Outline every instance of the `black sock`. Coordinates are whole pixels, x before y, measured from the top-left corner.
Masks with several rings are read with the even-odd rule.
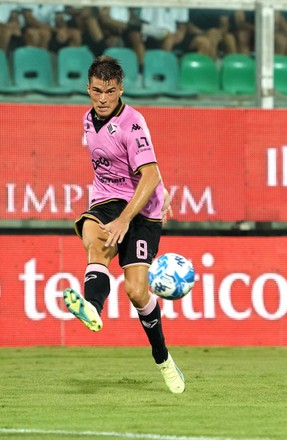
[[[85,299],[93,304],[97,310],[100,315],[104,305],[104,303],[110,292],[110,282],[108,269],[104,265],[98,264],[89,264],[86,269],[84,287],[84,293]]]
[[[159,364],[167,360],[168,356],[168,352],[167,348],[165,344],[165,339],[163,333],[161,319],[161,313],[160,308],[158,302],[156,302],[156,305],[153,311],[149,314],[144,316],[139,313],[139,319],[152,347],[152,354],[154,358],[156,363]]]

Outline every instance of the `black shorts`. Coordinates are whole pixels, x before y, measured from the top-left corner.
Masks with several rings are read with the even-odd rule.
[[[162,227],[162,223],[159,221],[154,221],[146,218],[139,214],[138,213],[131,222],[128,230],[124,238],[122,243],[118,244],[119,263],[122,268],[135,264],[144,264],[149,266],[156,255],[158,251],[158,247],[161,235]],[[82,230],[84,221],[88,218],[96,221],[99,220],[104,224],[108,223],[118,217],[126,206],[127,202],[122,200],[117,201],[112,201],[96,205],[86,212],[82,213],[75,221],[75,229],[78,236],[82,238]]]

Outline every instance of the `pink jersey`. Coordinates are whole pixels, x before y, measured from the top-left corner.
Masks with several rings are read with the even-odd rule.
[[[121,103],[114,115],[103,124],[98,126],[99,121],[95,121],[95,114],[93,109],[87,112],[84,117],[84,128],[94,173],[92,197],[91,202],[91,206],[101,202],[113,199],[122,199],[129,202],[133,195],[140,179],[139,169],[147,164],[156,163],[156,158],[149,130],[143,115],[129,105]],[[162,219],[162,209],[164,198],[163,189],[163,185],[161,182],[155,190],[149,201],[140,212],[145,217],[158,220]]]

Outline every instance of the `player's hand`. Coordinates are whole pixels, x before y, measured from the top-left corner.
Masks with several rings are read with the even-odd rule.
[[[167,221],[169,216],[170,217],[173,217],[173,212],[170,204],[171,200],[170,196],[167,190],[164,187],[164,203],[162,209],[162,222],[164,225]]]
[[[171,206],[168,206],[168,208],[164,210],[162,210],[162,224],[166,224],[167,220],[171,217],[172,219],[173,215],[173,212]]]
[[[123,240],[125,235],[128,230],[129,226],[129,222],[125,220],[120,217],[118,217],[118,218],[104,225],[104,224],[99,223],[100,228],[105,232],[106,232],[108,236],[107,240],[105,244],[105,247],[114,246],[118,243],[122,243]]]

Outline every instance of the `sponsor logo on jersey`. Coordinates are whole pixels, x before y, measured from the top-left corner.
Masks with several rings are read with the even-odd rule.
[[[103,168],[108,168],[110,165],[110,163],[108,159],[104,157],[99,157],[101,158],[97,159],[98,160],[92,159],[92,162],[94,170],[96,171],[98,167]]]
[[[113,183],[120,184],[125,183],[125,178],[123,177],[116,178],[102,177],[98,175],[96,176],[99,181],[105,184],[109,184]]]
[[[147,138],[145,136],[141,136],[143,137],[137,138],[135,140],[138,148],[140,149],[144,147],[149,147],[149,144]]]

